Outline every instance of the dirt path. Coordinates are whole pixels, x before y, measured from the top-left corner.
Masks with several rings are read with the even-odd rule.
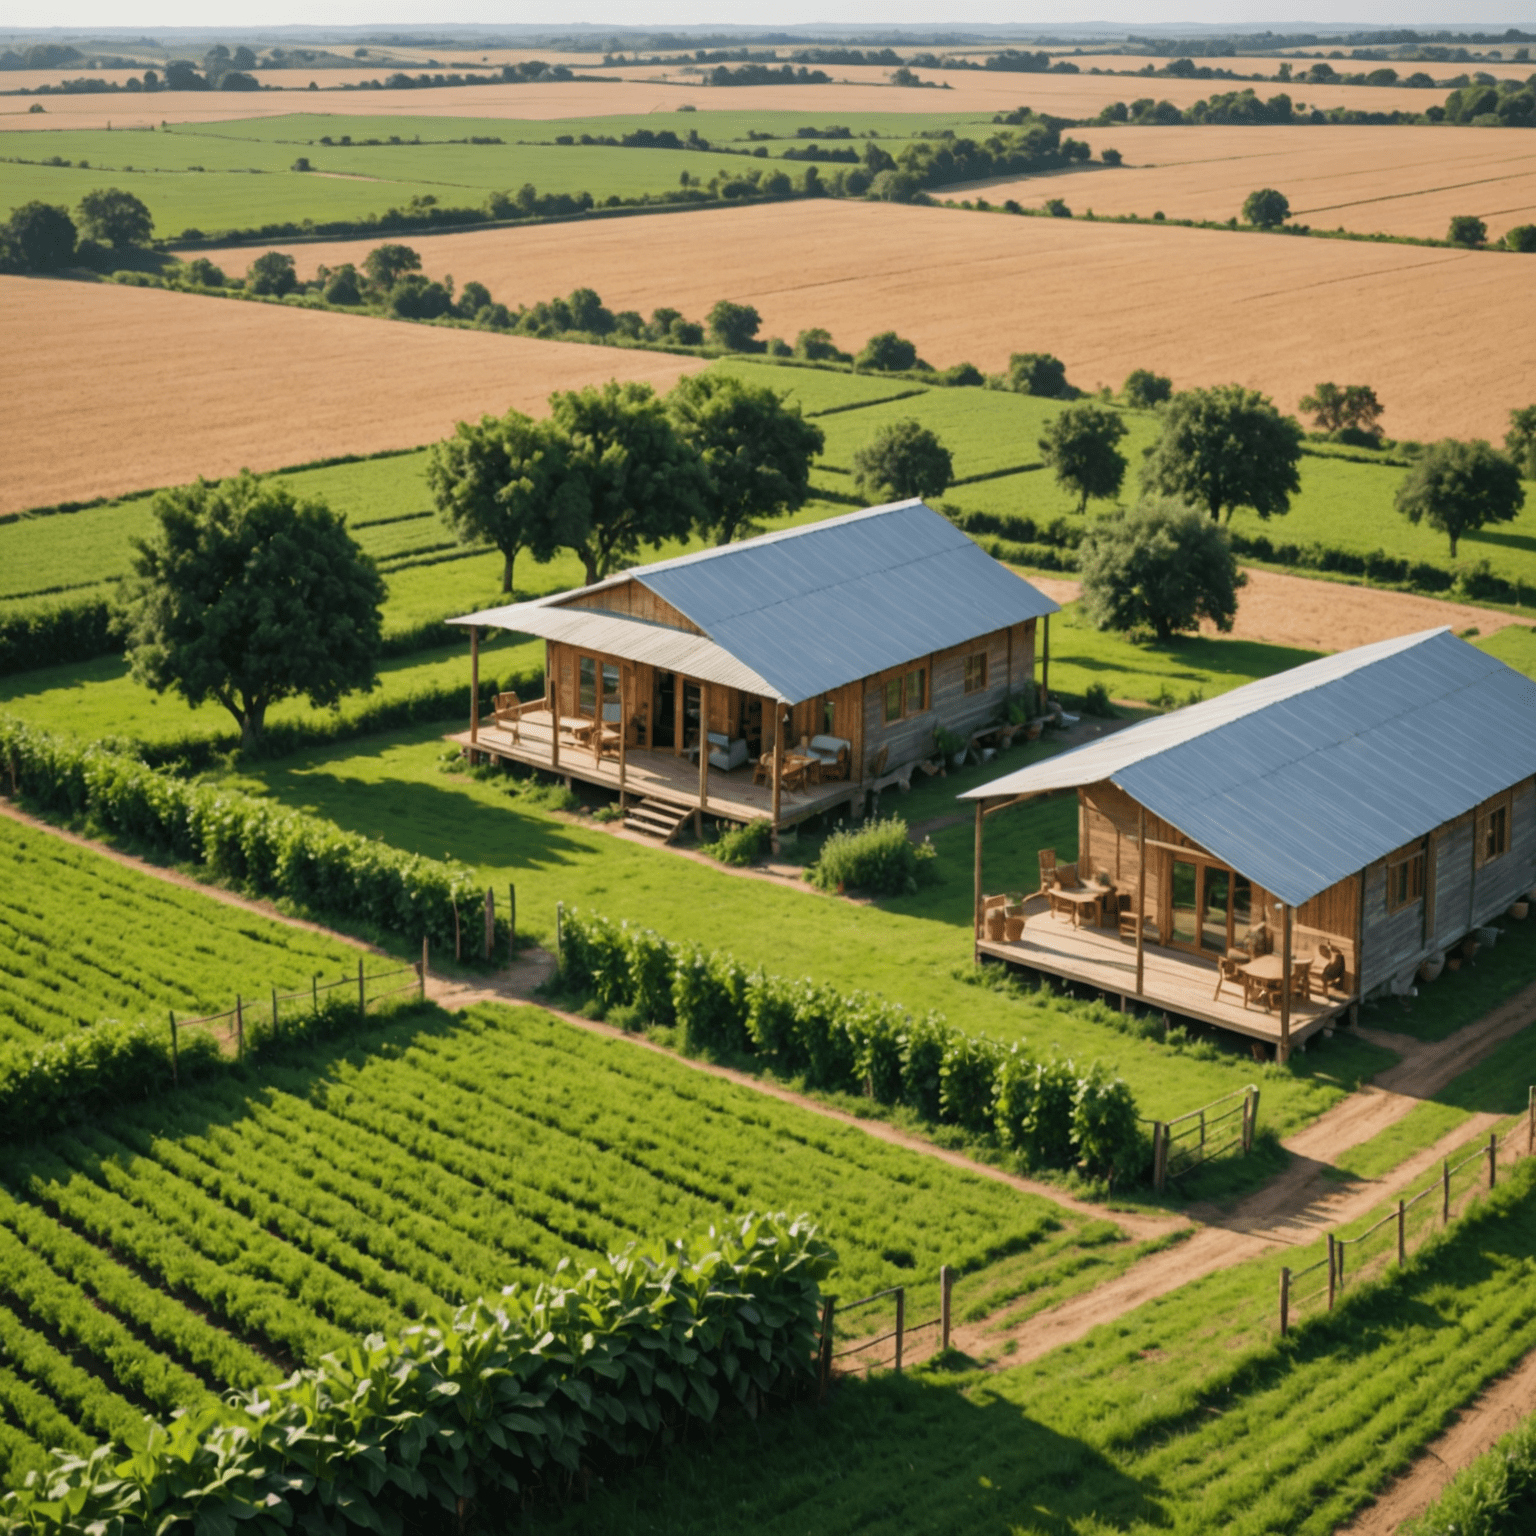
[[[1240,592],[1232,637],[1331,653],[1445,624],[1458,632],[1474,627],[1486,636],[1511,624],[1529,621],[1516,615],[1428,597],[1247,568],[1248,584]],[[1080,583],[1072,579],[1030,576],[1031,583],[1058,603],[1074,602],[1080,594]],[[1216,634],[1208,624],[1203,633]]]
[[[1349,1523],[1338,1528],[1337,1536],[1392,1536],[1404,1521],[1420,1515],[1440,1494],[1451,1479],[1518,1424],[1536,1408],[1536,1352],[1531,1353],[1512,1371],[1489,1384],[1442,1435],[1428,1445],[1414,1463]]]

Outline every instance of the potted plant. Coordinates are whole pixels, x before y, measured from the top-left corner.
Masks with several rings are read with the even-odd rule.
[[[937,727],[934,734],[935,746],[938,753],[952,767],[958,769],[964,764],[968,749],[968,742],[966,738],[943,727]]]

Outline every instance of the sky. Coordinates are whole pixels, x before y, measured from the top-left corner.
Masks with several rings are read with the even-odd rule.
[[[930,31],[964,27],[966,23],[1024,23],[1058,28],[1093,21],[1130,27],[1149,24],[1332,30],[1354,23],[1369,25],[1447,26],[1462,29],[1536,25],[1528,0],[1464,0],[1453,6],[1442,0],[1344,0],[1337,13],[1312,1],[1295,13],[1277,12],[1275,0],[1175,0],[1173,6],[1150,4],[1145,0],[1054,0],[1020,4],[1018,0],[963,0],[950,11],[931,0],[883,0],[879,6],[829,5],[817,0],[713,0],[572,0],[565,4],[536,0],[522,6],[495,0],[463,0],[453,9],[416,0],[230,0],[213,14],[203,0],[52,0],[45,9],[32,0],[0,0],[0,29],[73,26],[116,30],[178,26],[232,28],[299,24],[431,28],[452,22],[493,27],[510,25],[564,27],[580,22],[607,27],[667,27],[729,24],[768,27],[799,24],[912,27]]]

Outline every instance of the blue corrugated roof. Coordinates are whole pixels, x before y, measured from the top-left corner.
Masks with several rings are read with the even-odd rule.
[[[1112,781],[1155,814],[1288,904],[1298,904],[1536,772],[1536,683],[1442,628],[1327,657],[1116,734],[966,792],[976,800]]]
[[[625,572],[684,614],[720,646],[774,685],[782,698],[795,703],[919,657],[1058,610],[1058,605],[993,559],[948,520],[918,499],[867,510]]]

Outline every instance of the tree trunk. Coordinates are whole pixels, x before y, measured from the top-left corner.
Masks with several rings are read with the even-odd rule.
[[[513,586],[513,578],[516,550],[504,551],[503,594],[514,595]]]
[[[250,747],[260,739],[264,726],[264,718],[267,705],[265,700],[258,700],[253,702],[245,701],[241,719],[242,748]]]
[[[584,550],[581,553],[585,569],[585,585],[591,585],[597,583],[599,579],[597,558]]]

